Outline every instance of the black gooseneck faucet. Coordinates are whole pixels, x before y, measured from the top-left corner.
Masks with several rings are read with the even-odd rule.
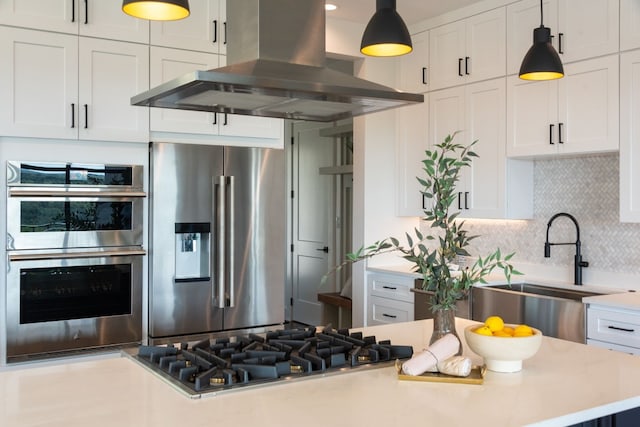
[[[576,249],[576,253],[574,259],[574,285],[582,285],[582,268],[589,266],[588,262],[582,260],[581,252],[580,229],[576,218],[570,214],[562,212],[552,216],[547,225],[546,238],[544,249],[544,258],[550,258],[550,250],[552,245],[575,245]],[[569,218],[574,224],[576,228],[576,239],[575,243],[549,243],[549,231],[552,224],[555,219],[562,216]]]

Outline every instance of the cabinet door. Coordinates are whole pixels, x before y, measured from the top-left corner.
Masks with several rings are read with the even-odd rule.
[[[207,54],[196,52],[156,47],[151,46],[150,51],[150,86],[154,87],[172,79],[193,71],[217,68],[218,64],[218,56],[213,54]],[[151,108],[150,126],[152,131],[174,132],[211,135],[217,133],[217,124],[214,125],[215,117],[210,113],[195,111],[187,111],[159,108]]]
[[[620,0],[620,50],[628,50],[640,47],[640,3],[636,0]]]
[[[77,36],[5,27],[0,27],[0,60],[3,65],[0,69],[0,135],[57,138],[77,138],[78,119],[75,113],[78,101],[78,64],[78,40]]]
[[[619,155],[620,161],[620,222],[640,222],[640,94],[640,50],[623,53],[620,57],[620,151]]]
[[[220,10],[218,0],[190,0],[190,16],[184,19],[175,21],[157,21],[151,22],[151,41],[152,45],[214,53],[220,53],[219,46],[225,43],[224,36],[224,27],[225,23],[221,22],[219,14]]]
[[[430,89],[429,83],[431,71],[429,68],[429,31],[412,35],[413,50],[411,54],[402,56],[398,60],[398,74],[399,78],[398,85],[399,89],[407,92],[422,93]]]
[[[229,136],[256,138],[277,139],[281,139],[284,131],[284,119],[260,117],[252,116],[227,114],[222,123],[218,119],[218,131],[220,135]]]
[[[466,39],[465,70],[468,82],[474,82],[504,76],[506,72],[506,45],[505,34],[506,28],[504,7],[474,16],[466,20],[466,28],[465,35]]]
[[[79,35],[143,43],[149,43],[149,20],[139,19],[128,15],[123,12],[121,2],[98,0],[79,1]]]
[[[79,108],[79,139],[148,142],[149,138],[148,126],[149,120],[148,107],[131,106],[130,101],[131,96],[149,89],[149,61],[148,46],[132,43],[80,37],[79,50],[80,99]]]
[[[507,68],[507,74],[518,74],[523,59],[533,43],[533,30],[540,26],[540,4],[539,0],[522,0],[507,6],[506,11],[506,30],[507,38],[506,42]],[[544,25],[551,29],[553,34],[558,31],[557,8],[557,0],[543,0]],[[557,37],[554,37],[552,41],[555,47],[557,41]]]
[[[53,31],[66,33],[77,34],[79,17],[78,0],[2,0],[0,3],[0,24]]]
[[[559,93],[559,110],[558,123],[563,143],[558,145],[559,153],[584,153],[614,151],[619,149],[619,68],[617,55],[610,56],[573,63],[565,66],[566,76],[558,81]]]
[[[417,180],[418,175],[423,178],[422,161],[425,157],[425,152],[429,147],[429,106],[428,93],[424,103],[401,108],[396,110],[398,136],[396,140],[395,161],[397,185],[397,216],[423,216],[424,202],[421,193],[423,189]]]
[[[429,102],[429,127],[430,141],[434,144],[438,144],[444,141],[447,136],[459,132],[455,138],[456,143],[463,143],[466,139],[468,129],[465,128],[465,87],[455,87],[430,93]],[[468,182],[468,171],[463,169],[457,187],[458,196],[457,200],[451,207],[450,214],[465,208],[465,201],[468,205],[469,199],[469,195],[466,190]]]
[[[507,153],[508,157],[527,157],[531,156],[555,154],[557,150],[558,139],[557,135],[558,131],[557,119],[558,115],[558,96],[557,81],[550,81],[534,82],[522,80],[517,76],[509,76],[507,80]]]
[[[619,0],[559,0],[559,30],[558,39],[559,46],[558,50],[561,55],[563,62],[571,62],[583,59],[590,58],[617,52],[619,44]]]
[[[430,30],[429,43],[429,55],[431,89],[438,89],[464,83],[465,69],[465,27],[464,21],[459,21]]]
[[[505,156],[506,134],[506,95],[505,80],[502,78],[474,84],[467,86],[466,91],[465,106],[466,128],[464,144],[478,140],[473,149],[479,156],[472,159],[471,167],[467,169],[469,176],[468,185],[466,189],[468,204],[463,216],[478,218],[503,218],[505,214]]]

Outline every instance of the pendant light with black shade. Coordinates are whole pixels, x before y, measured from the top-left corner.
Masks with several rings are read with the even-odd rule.
[[[190,12],[188,0],[123,0],[122,10],[127,14],[137,18],[162,21],[171,20],[177,20],[185,18],[189,16]]]
[[[558,54],[551,43],[551,30],[543,25],[543,0],[540,0],[540,4],[541,26],[533,30],[533,44],[525,56],[520,68],[519,77],[525,80],[550,80],[562,78],[564,75],[563,65]]]
[[[376,0],[376,12],[372,17],[367,25],[363,34],[360,51],[365,55],[383,57],[398,56],[410,53],[413,49],[410,35],[406,25],[396,10],[396,0]]]

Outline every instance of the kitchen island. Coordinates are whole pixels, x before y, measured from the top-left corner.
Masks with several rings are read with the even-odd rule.
[[[418,425],[441,426],[566,426],[640,406],[640,358],[625,354],[551,338],[544,338],[539,353],[524,362],[523,372],[508,374],[487,372],[482,385],[430,383],[398,380],[394,366],[390,366],[276,383],[271,385],[190,399],[128,357],[115,357],[39,366],[35,364],[0,372],[0,424],[7,426],[90,426],[247,425],[276,426],[292,423],[314,426],[397,426]],[[418,352],[430,336],[433,323],[429,320],[357,329],[380,340],[387,338],[398,344],[410,344]],[[464,327],[474,322],[457,318],[457,329],[462,338]],[[465,348],[465,353],[479,363],[479,358]]]

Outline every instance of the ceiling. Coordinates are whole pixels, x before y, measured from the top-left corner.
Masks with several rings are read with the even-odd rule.
[[[411,25],[432,17],[476,3],[482,0],[397,0],[396,5],[396,9],[407,25]],[[327,17],[333,17],[360,23],[366,24],[374,13],[376,5],[376,0],[325,0],[329,3],[335,4],[339,8],[335,11],[327,12]]]

